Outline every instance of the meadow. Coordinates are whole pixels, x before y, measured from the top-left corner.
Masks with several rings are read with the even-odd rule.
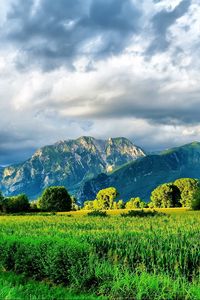
[[[1,273],[0,278],[10,273],[36,281],[36,285],[40,282],[49,284],[54,287],[70,289],[74,293],[91,294],[104,299],[200,299],[200,212],[183,209],[161,209],[162,214],[145,217],[122,217],[120,210],[108,212],[108,217],[97,217],[87,216],[87,211],[53,214],[10,216],[0,216],[0,257]]]

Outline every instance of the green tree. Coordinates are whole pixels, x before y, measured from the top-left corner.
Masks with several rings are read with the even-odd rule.
[[[28,198],[25,194],[20,194],[22,195],[12,196],[14,197],[3,198],[0,205],[2,211],[6,213],[12,213],[27,212],[30,210],[30,206]]]
[[[83,209],[86,210],[93,210],[94,208],[93,202],[95,202],[91,200],[89,201],[90,200],[84,202],[84,204]]]
[[[5,198],[3,196],[1,190],[0,192],[0,212],[5,212]]]
[[[118,196],[118,192],[117,192],[116,188],[112,187],[108,187],[110,188],[103,189],[99,191],[96,197],[96,199],[98,202],[100,209],[105,209],[105,210],[113,208],[114,202],[117,196]]]
[[[159,186],[151,192],[151,202],[153,203],[149,204],[154,207],[162,208],[179,207],[181,206],[180,201],[180,192],[177,186],[176,186],[172,183],[167,183]]]
[[[143,208],[145,207],[145,203],[142,201],[140,197],[135,197],[137,198],[132,198],[127,202],[125,207],[127,208],[125,209],[136,209]]]
[[[77,203],[77,199],[73,196],[71,196],[72,205],[71,209],[72,211],[76,211],[80,209]]]
[[[124,209],[125,208],[125,204],[123,200],[122,199],[118,201],[117,204],[117,209]]]
[[[199,180],[190,178],[183,178],[176,180],[174,183],[175,186],[177,186],[180,192],[180,198],[181,196],[180,203],[181,203],[183,207],[190,207],[191,209],[192,205],[194,196],[199,187]]]
[[[200,188],[198,185],[198,187],[193,194],[193,198],[191,202],[191,208],[194,210],[200,210]]]
[[[101,204],[96,198],[92,203],[93,203],[93,210],[101,210],[102,209]]]
[[[70,211],[72,207],[72,201],[70,196],[68,193],[68,192],[65,187],[61,186],[54,186],[46,188],[46,189],[39,200],[39,206],[42,210],[47,211]]]

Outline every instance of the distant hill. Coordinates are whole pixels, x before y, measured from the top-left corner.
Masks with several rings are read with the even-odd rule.
[[[127,163],[145,155],[144,151],[127,139],[122,137],[116,138],[111,138],[107,140],[99,140],[92,137],[81,137],[75,140],[61,141],[53,145],[44,147],[35,152],[35,154],[29,159],[21,164],[15,165],[0,169],[0,190],[6,195],[15,195],[21,193],[26,193],[29,197],[34,198],[40,194],[45,187],[53,185],[64,185],[72,193],[76,193],[79,188],[86,181],[101,173],[107,173],[112,171]]]
[[[131,197],[139,196],[144,200],[148,201],[152,190],[158,185],[167,182],[174,181],[175,179],[185,177],[200,178],[200,143],[196,142],[164,151],[157,155],[149,155],[139,159],[124,166],[110,174],[101,174],[85,183],[79,193],[79,197],[82,201],[94,199],[97,191],[108,186],[113,186],[117,188],[120,194],[120,198],[127,200]]]

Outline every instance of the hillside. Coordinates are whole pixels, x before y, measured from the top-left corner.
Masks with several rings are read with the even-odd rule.
[[[113,186],[117,188],[120,194],[120,198],[127,200],[131,197],[139,196],[144,200],[148,201],[152,190],[158,185],[165,182],[169,182],[182,177],[187,177],[200,178],[200,143],[196,142],[164,151],[157,155],[150,155],[139,159],[124,166],[111,174],[101,174],[95,178],[86,182],[83,187],[79,192],[79,197],[82,201],[94,199],[97,191],[108,186]]]
[[[82,184],[87,180],[92,178],[103,172],[104,173],[110,172],[127,163],[145,155],[142,149],[134,145],[127,139],[122,137],[116,138],[111,138],[107,140],[98,140],[92,137],[81,137],[75,140],[61,141],[53,145],[44,147],[35,152],[35,154],[28,160],[23,163],[5,168],[0,170],[0,190],[6,195],[13,195],[21,193],[26,193],[29,197],[33,198],[40,194],[45,187],[53,185],[64,185],[71,193],[75,193],[80,186]]]

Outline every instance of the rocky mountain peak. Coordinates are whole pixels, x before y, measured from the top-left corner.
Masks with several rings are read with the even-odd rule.
[[[31,158],[23,163],[6,168],[0,173],[1,178],[0,185],[0,189],[7,195],[14,195],[20,193],[26,193],[32,198],[41,193],[44,188],[51,185],[65,185],[70,192],[74,193],[81,184],[87,180],[101,173],[106,173],[112,171],[126,163],[137,159],[137,158],[145,155],[144,151],[140,148],[134,145],[127,139],[119,137],[120,138],[111,138],[107,140],[102,140],[87,136],[82,136],[75,140],[70,140],[60,141],[52,145],[43,147],[35,152]]]

